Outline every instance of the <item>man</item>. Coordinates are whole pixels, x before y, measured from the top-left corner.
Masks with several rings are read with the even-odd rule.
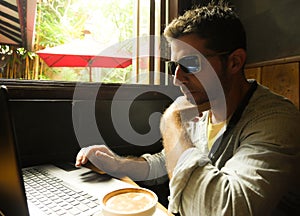
[[[246,80],[243,72],[246,59],[246,38],[244,28],[233,10],[221,1],[216,4],[212,3],[205,7],[196,8],[187,12],[170,23],[165,30],[164,34],[171,44],[172,60],[170,67],[174,75],[174,85],[179,85],[184,96],[179,98],[167,109],[162,118],[160,126],[165,150],[154,155],[146,154],[139,158],[126,158],[117,156],[105,146],[92,146],[79,151],[75,166],[83,165],[89,159],[95,162],[98,167],[108,172],[119,176],[126,175],[137,180],[145,180],[154,179],[163,180],[167,171],[170,181],[169,211],[183,215],[205,215],[209,216],[230,215],[299,215],[300,197],[299,173],[300,125],[300,114],[296,107],[286,99],[271,92],[266,88],[253,81]],[[189,114],[189,103],[197,105],[197,115]],[[202,108],[209,100],[211,109],[203,112]]]

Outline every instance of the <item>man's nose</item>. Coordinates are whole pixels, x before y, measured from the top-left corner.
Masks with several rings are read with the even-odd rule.
[[[181,70],[180,65],[176,67],[175,74],[173,78],[173,84],[176,86],[180,86],[186,82],[185,73],[185,72]]]

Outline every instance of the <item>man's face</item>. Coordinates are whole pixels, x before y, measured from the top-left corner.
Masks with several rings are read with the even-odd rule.
[[[183,67],[177,66],[174,76],[174,84],[180,87],[181,91],[185,96],[191,103],[199,105],[212,100],[215,100],[224,96],[223,84],[227,82],[228,79],[226,71],[222,63],[219,55],[214,51],[205,48],[205,40],[200,38],[195,35],[185,35],[171,42],[171,49],[172,55],[170,60],[182,63],[181,62],[188,64],[194,61],[187,61],[197,57],[197,61],[200,65],[201,70],[191,73],[186,73]]]

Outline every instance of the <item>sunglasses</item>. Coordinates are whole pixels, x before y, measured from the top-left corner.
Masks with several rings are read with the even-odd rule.
[[[168,61],[167,63],[169,71],[172,75],[175,75],[176,69],[179,65],[180,67],[180,69],[186,73],[193,73],[200,72],[201,70],[201,58],[203,58],[199,55],[193,55],[189,56],[186,56],[182,58],[177,61]],[[231,52],[225,51],[227,52],[222,52],[209,55],[205,55],[203,56],[207,58],[210,57],[225,55],[229,54]]]

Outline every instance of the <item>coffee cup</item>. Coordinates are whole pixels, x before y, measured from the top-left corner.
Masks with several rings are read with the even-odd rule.
[[[150,216],[154,214],[158,200],[158,198],[156,194],[150,190],[143,188],[124,188],[122,189],[115,190],[108,193],[101,199],[102,213],[105,216]]]

